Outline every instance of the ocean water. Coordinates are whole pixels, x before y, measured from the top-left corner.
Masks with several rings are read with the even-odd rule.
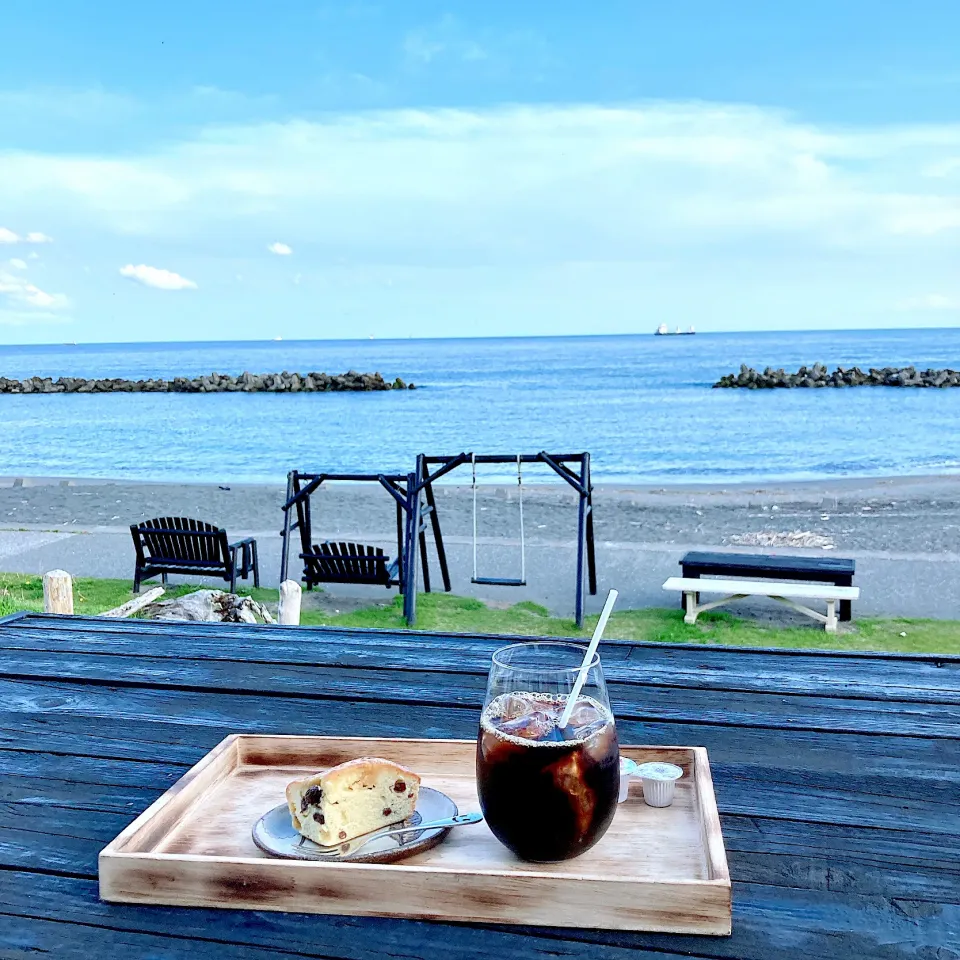
[[[409,471],[417,453],[591,451],[595,482],[646,483],[719,482],[960,472],[960,390],[901,390],[885,388],[756,391],[710,390],[712,382],[741,364],[794,368],[802,364],[960,366],[960,330],[943,330],[830,332],[557,338],[134,344],[0,347],[0,374],[10,377],[45,376],[147,377],[242,372],[374,370],[418,384],[417,391],[361,394],[61,395],[0,396],[0,474],[246,482],[281,481],[289,469],[344,471]],[[482,482],[509,479],[509,468],[484,468]],[[549,479],[549,472],[531,468],[525,480]],[[454,479],[469,480],[464,469]]]

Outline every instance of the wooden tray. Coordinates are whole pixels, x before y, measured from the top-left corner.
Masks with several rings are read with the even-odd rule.
[[[385,756],[420,772],[423,783],[447,793],[463,812],[479,809],[475,780],[475,741],[421,740],[232,735],[224,740],[101,852],[99,860],[100,897],[115,902],[375,916],[725,935],[731,930],[730,882],[706,750],[698,747],[621,747],[622,754],[637,761],[665,760],[684,768],[672,806],[661,809],[646,806],[637,780],[603,839],[583,856],[558,865],[520,863],[482,824],[454,829],[438,847],[396,864],[323,863],[273,859],[261,853],[250,838],[257,817],[284,800],[284,787],[291,779],[363,755]]]

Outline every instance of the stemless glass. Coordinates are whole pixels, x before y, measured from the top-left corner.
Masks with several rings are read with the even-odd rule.
[[[619,746],[598,653],[592,659],[586,680],[565,730],[559,728],[559,721],[587,650],[573,643],[531,642],[504,647],[493,655],[478,738],[477,757],[477,782],[481,808],[492,833],[521,859],[535,862],[558,862],[583,854],[603,836],[616,812],[619,783]]]

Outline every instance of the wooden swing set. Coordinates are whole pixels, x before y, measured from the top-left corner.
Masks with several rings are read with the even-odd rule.
[[[414,472],[406,474],[289,473],[282,534],[281,581],[287,579],[289,548],[295,531],[299,533],[300,549],[298,556],[303,563],[302,580],[308,590],[321,583],[378,585],[389,588],[396,586],[404,598],[404,616],[410,627],[416,623],[416,598],[422,582],[423,592],[432,592],[426,532],[431,531],[444,590],[451,591],[449,568],[432,484],[461,466],[470,465],[472,496],[472,583],[483,586],[522,587],[527,583],[526,546],[523,512],[523,465],[543,463],[578,493],[577,568],[575,615],[578,626],[583,625],[585,580],[591,596],[597,592],[590,454],[478,454],[464,452],[454,456],[418,455]],[[396,502],[397,553],[391,560],[381,548],[349,541],[314,542],[311,498],[326,481],[370,482],[379,484]],[[517,473],[520,557],[518,576],[480,576],[478,552],[478,494],[477,465],[515,465]]]

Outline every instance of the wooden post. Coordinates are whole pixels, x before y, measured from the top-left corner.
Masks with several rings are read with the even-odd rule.
[[[592,494],[592,482],[589,452],[585,452],[582,459],[581,482],[586,491],[587,503],[587,524],[586,528],[587,544],[588,588],[591,595],[597,595],[597,578],[595,552],[595,541]]]
[[[289,579],[281,582],[279,590],[278,623],[282,625],[300,625],[302,589],[298,583]]]
[[[577,628],[582,628],[584,619],[584,575],[586,532],[586,496],[581,487],[579,500],[578,515],[578,529],[576,571],[575,617]]]
[[[281,569],[280,574],[282,582],[286,580],[288,563],[289,540],[291,531],[290,507],[284,510],[284,524],[281,533],[282,542],[281,565]],[[294,482],[293,477],[294,471],[288,473],[287,483],[286,498],[285,503],[289,503],[289,501],[293,495]]]
[[[424,488],[427,504],[430,509],[430,519],[433,531],[435,547],[445,592],[451,592],[451,584],[447,561],[432,483],[426,483]],[[417,460],[417,468],[418,484],[422,483],[429,473],[429,467],[424,454],[419,454]]]
[[[413,627],[416,622],[416,607],[417,591],[419,586],[417,558],[418,533],[420,524],[420,494],[418,479],[414,473],[409,473],[407,479],[406,534],[404,544],[404,559],[406,570],[404,589],[404,615],[408,626]]]
[[[55,614],[74,614],[72,579],[68,572],[61,570],[52,570],[43,575],[44,612]]]

